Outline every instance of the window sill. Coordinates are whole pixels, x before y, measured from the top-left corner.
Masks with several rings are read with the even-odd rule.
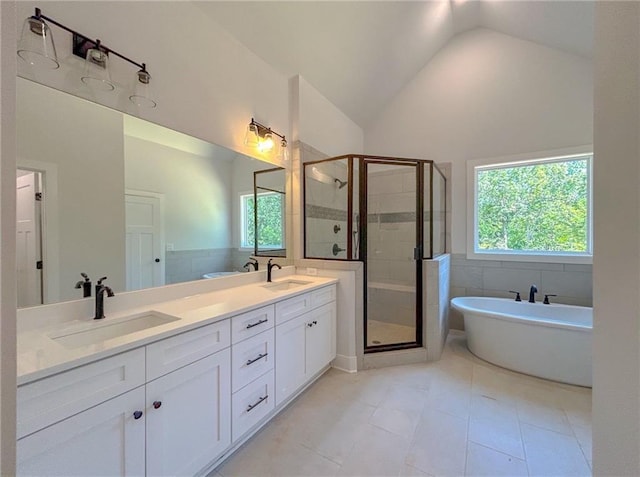
[[[540,253],[520,253],[495,251],[489,252],[479,252],[467,251],[467,259],[474,260],[512,261],[519,262],[561,263],[568,264],[592,264],[593,260],[593,255],[571,254],[551,254],[542,252]]]

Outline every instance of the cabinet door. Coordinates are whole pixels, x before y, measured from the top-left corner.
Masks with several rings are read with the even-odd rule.
[[[306,327],[306,371],[307,379],[312,377],[335,358],[335,330],[336,314],[335,301],[314,310],[308,314],[308,325],[312,325]]]
[[[145,394],[144,387],[139,387],[17,441],[17,475],[49,475],[72,476],[102,475],[107,476],[143,476],[145,472],[145,416],[143,412],[138,419],[133,418],[136,411],[144,411]]]
[[[146,392],[147,402],[147,454],[146,459],[147,475],[159,476],[168,475],[194,475],[215,459],[230,445],[231,439],[230,417],[231,413],[230,350],[226,349],[170,373],[147,384]]]
[[[276,407],[285,400],[304,383],[306,376],[305,358],[306,354],[305,345],[305,336],[307,325],[308,313],[276,326],[276,375],[275,379],[276,393]]]

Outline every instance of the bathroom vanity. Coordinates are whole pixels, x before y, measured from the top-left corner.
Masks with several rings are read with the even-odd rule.
[[[253,283],[132,309],[98,321],[83,319],[19,333],[19,346],[30,351],[19,358],[17,422],[17,467],[19,475],[191,475],[207,472],[239,446],[328,368],[336,353],[336,279],[291,275],[272,283]]]

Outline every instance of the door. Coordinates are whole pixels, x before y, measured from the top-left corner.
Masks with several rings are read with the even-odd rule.
[[[142,413],[137,420],[134,416],[135,411],[143,411],[145,396],[144,387],[139,387],[17,441],[17,475],[86,476],[89,468],[94,475],[115,476],[145,476],[145,417]]]
[[[165,281],[165,269],[163,247],[163,238],[161,200],[159,196],[146,196],[134,194],[126,194],[125,199],[126,233],[126,287],[128,291],[164,285]]]
[[[306,378],[306,331],[309,314],[304,314],[281,324],[276,326],[276,344],[277,348],[275,365],[276,373],[276,407],[283,402],[305,382]]]
[[[231,381],[230,374],[231,362],[230,349],[225,349],[157,379],[147,384],[147,475],[160,476],[194,475],[201,470],[229,447],[231,443]]]
[[[360,204],[361,212],[360,228],[362,232],[361,245],[365,266],[365,352],[381,351],[422,346],[421,293],[416,293],[421,287],[422,229],[422,165],[419,161],[367,160],[363,161],[364,166],[360,186],[363,192]]]
[[[331,360],[335,358],[335,320],[336,316],[335,301],[314,310],[309,313],[310,318],[307,320],[306,335],[306,371],[307,379],[309,379],[327,365]]]
[[[16,207],[17,221],[16,227],[17,233],[17,293],[18,307],[24,307],[42,304],[42,271],[41,254],[42,246],[41,242],[40,209],[36,196],[39,192],[39,173],[19,170],[17,180],[16,199],[17,203]]]

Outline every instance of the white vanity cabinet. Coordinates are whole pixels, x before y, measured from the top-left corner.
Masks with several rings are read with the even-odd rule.
[[[144,387],[139,387],[25,437],[17,441],[17,475],[34,476],[52,475],[61,476],[85,476],[89,474],[96,475],[115,476],[128,475],[141,476],[145,474],[145,419],[144,412],[145,392]]]
[[[137,349],[61,373],[20,387],[18,393],[18,421],[22,423],[17,446],[17,475],[110,475],[193,475],[225,451],[231,443],[231,388],[230,325],[228,319],[177,335]],[[35,411],[38,405],[42,408],[35,419],[28,413]],[[136,385],[135,389],[119,394]]]
[[[227,348],[148,383],[146,387],[146,474],[152,476],[193,475],[210,463],[212,459],[221,454],[231,443],[230,399],[231,395],[230,378],[230,350]]]
[[[336,306],[335,302],[336,286],[332,285],[276,304],[276,373],[275,377],[277,406],[284,402],[296,391],[312,378],[336,357]]]
[[[17,475],[44,475],[79,476],[94,475],[123,476],[160,476],[195,475],[216,465],[285,405],[289,399],[311,382],[334,359],[336,351],[336,286],[332,284],[284,299],[270,300],[269,304],[105,358],[75,367],[20,386],[17,393]]]

